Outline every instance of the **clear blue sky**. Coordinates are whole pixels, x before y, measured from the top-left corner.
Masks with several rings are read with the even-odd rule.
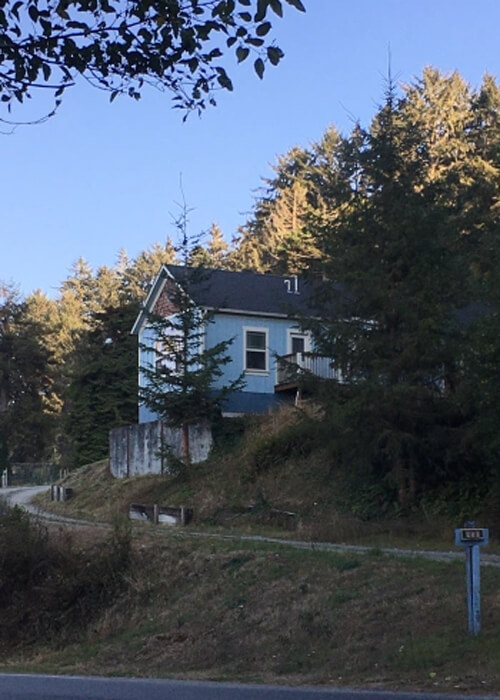
[[[260,81],[245,64],[230,71],[236,89],[230,94],[221,93],[217,106],[199,118],[193,113],[184,124],[181,113],[172,109],[169,95],[149,90],[138,103],[122,98],[110,104],[108,95],[82,84],[69,91],[58,114],[43,125],[17,128],[12,135],[0,135],[0,155],[2,167],[0,280],[17,282],[25,295],[38,288],[54,296],[73,263],[81,255],[94,267],[113,264],[121,247],[131,256],[175,233],[171,219],[181,198],[179,182],[181,175],[187,204],[191,208],[190,233],[197,234],[217,221],[229,241],[245,220],[262,177],[270,176],[270,165],[294,145],[306,146],[319,139],[329,123],[348,133],[356,119],[367,125],[382,97],[390,49],[393,76],[400,82],[409,82],[429,64],[447,72],[457,70],[475,87],[485,72],[500,75],[500,1],[492,0],[303,0],[308,12],[304,15],[287,6],[284,19],[274,21],[274,35],[286,58]],[[33,114],[18,112],[20,119]]]

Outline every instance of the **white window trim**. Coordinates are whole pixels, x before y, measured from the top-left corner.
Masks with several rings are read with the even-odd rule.
[[[287,354],[292,354],[292,336],[298,336],[304,338],[304,352],[310,352],[312,348],[312,341],[311,334],[306,331],[302,331],[298,328],[287,328]]]
[[[269,330],[267,327],[257,326],[243,326],[243,367],[246,374],[265,376],[269,375]],[[263,370],[247,368],[247,332],[265,333],[265,369]]]

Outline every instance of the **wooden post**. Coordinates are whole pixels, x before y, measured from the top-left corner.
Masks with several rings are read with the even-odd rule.
[[[153,520],[154,524],[158,524],[159,520],[159,508],[158,504],[154,504],[153,507]]]

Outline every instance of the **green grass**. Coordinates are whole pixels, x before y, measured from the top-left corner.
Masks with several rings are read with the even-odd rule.
[[[80,640],[63,648],[42,642],[3,653],[0,669],[64,673],[149,676],[313,684],[332,684],[449,691],[500,691],[500,570],[489,568],[482,572],[483,629],[478,639],[468,638],[463,568],[459,565],[367,555],[353,556],[325,552],[299,551],[283,546],[258,545],[245,542],[215,544],[206,540],[183,542],[167,534],[159,540],[145,536],[135,542],[134,563],[126,587],[83,633]]]
[[[112,479],[105,463],[90,465],[70,475],[65,482],[74,489],[75,498],[67,503],[50,503],[45,496],[38,500],[44,508],[87,519],[111,521],[116,514],[126,514],[130,502],[192,507],[195,521],[184,530],[146,526],[134,527],[134,563],[125,589],[84,632],[79,642],[61,650],[44,642],[6,654],[0,667],[52,672],[150,676],[299,684],[325,684],[463,692],[500,692],[500,569],[485,567],[482,571],[483,628],[478,640],[467,635],[464,570],[463,562],[445,563],[384,555],[382,547],[453,550],[453,522],[418,510],[407,517],[369,523],[338,511],[335,498],[335,480],[328,454],[299,449],[297,440],[288,446],[287,459],[281,459],[282,442],[272,432],[284,428],[293,435],[294,413],[269,417],[253,447],[251,433],[225,449],[220,448],[209,462],[191,467],[188,482],[162,475],[119,480]],[[325,541],[368,545],[366,554],[341,553],[247,540],[224,540],[217,535],[263,534],[312,542]],[[273,517],[273,509],[294,511],[294,527]],[[207,536],[189,537],[194,530]],[[500,551],[495,544],[484,551]]]

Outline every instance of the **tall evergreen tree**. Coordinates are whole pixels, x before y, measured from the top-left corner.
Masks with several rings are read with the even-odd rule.
[[[28,312],[27,305],[10,285],[1,285],[2,303],[0,309],[0,431],[3,450],[10,461],[33,462],[52,460],[55,428],[59,406],[54,388],[53,357],[46,336],[43,320]]]
[[[300,274],[316,269],[322,255],[321,240],[316,234],[318,220],[323,222],[341,208],[345,199],[349,196],[353,171],[348,165],[347,143],[333,127],[329,127],[319,142],[313,144],[309,149],[293,148],[286,154],[278,158],[277,164],[273,167],[275,174],[274,178],[265,179],[251,215],[232,243],[234,248],[229,257],[229,264],[232,269],[250,269],[260,272],[271,272],[279,274]]]
[[[232,360],[227,351],[233,340],[223,341],[210,348],[205,345],[206,327],[212,320],[212,316],[198,307],[193,297],[193,289],[210,283],[206,272],[200,267],[190,267],[188,263],[192,257],[193,244],[188,238],[186,232],[186,210],[184,209],[177,224],[182,235],[181,256],[184,263],[183,271],[164,288],[171,305],[176,311],[169,318],[151,314],[149,321],[154,337],[153,347],[145,346],[146,350],[151,351],[155,359],[154,364],[142,368],[146,381],[140,389],[140,398],[150,410],[171,426],[182,430],[183,461],[188,466],[191,460],[189,436],[189,425],[215,420],[220,414],[222,404],[228,394],[242,387],[242,377],[223,386],[216,386],[216,382],[223,375],[223,367]]]
[[[137,422],[137,348],[136,339],[130,335],[130,330],[139,310],[139,303],[107,308],[96,314],[92,330],[87,331],[82,338],[77,349],[77,356],[66,395],[67,407],[64,426],[69,445],[67,458],[72,466],[78,466],[105,458],[108,453],[109,429]]]
[[[443,166],[440,160],[430,165],[426,158],[413,157],[422,148],[421,135],[405,117],[405,103],[398,100],[393,85],[389,85],[385,102],[362,141],[356,158],[362,169],[362,190],[355,190],[341,217],[328,222],[321,232],[323,249],[326,254],[325,277],[341,284],[340,291],[332,301],[336,311],[331,318],[315,327],[319,352],[334,359],[347,385],[338,387],[334,394],[343,406],[337,427],[342,437],[339,446],[345,458],[396,492],[400,503],[404,503],[423,481],[429,484],[446,473],[446,450],[457,422],[458,410],[450,390],[456,380],[457,355],[460,336],[454,311],[460,304],[463,269],[460,258],[455,255],[455,234],[450,222],[449,201],[440,188],[433,188],[429,172]],[[435,142],[432,130],[427,140]]]
[[[264,180],[264,186],[256,200],[252,214],[234,242],[235,249],[230,257],[230,266],[234,269],[252,269],[259,272],[297,273],[306,267],[309,258],[318,254],[304,227],[304,220],[308,208],[307,189],[305,182],[312,156],[309,151],[296,147],[278,159],[278,163],[273,167],[275,174],[274,178]]]
[[[123,257],[118,261],[121,283],[129,301],[142,300],[145,298],[148,291],[158,272],[164,264],[175,264],[177,259],[176,248],[169,236],[164,244],[156,243],[149,248],[142,252],[133,261],[126,261]]]

